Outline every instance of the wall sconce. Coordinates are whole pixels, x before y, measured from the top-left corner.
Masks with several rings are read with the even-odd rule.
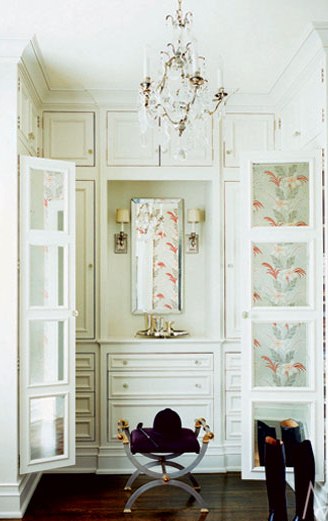
[[[127,233],[124,232],[124,224],[130,223],[130,218],[129,209],[118,208],[120,209],[116,209],[116,223],[121,224],[121,231],[114,234],[114,253],[127,253],[127,249],[128,239]]]
[[[191,224],[191,231],[189,235],[187,235],[187,239],[186,250],[187,253],[199,253],[199,236],[196,232],[196,224],[200,223],[203,219],[203,213],[199,208],[194,208],[187,211],[187,222]]]

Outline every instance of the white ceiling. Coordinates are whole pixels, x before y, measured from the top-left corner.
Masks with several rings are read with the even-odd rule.
[[[0,37],[29,37],[35,34],[42,57],[50,89],[94,89],[137,90],[142,74],[144,45],[148,43],[152,47],[153,63],[159,62],[158,53],[170,40],[170,32],[165,25],[165,14],[174,13],[178,0],[0,0]],[[194,18],[194,32],[198,42],[199,53],[207,57],[209,80],[215,80],[218,61],[221,55],[224,66],[224,82],[227,90],[238,88],[240,92],[268,93],[296,49],[310,23],[328,21],[328,0],[183,0],[183,11],[192,11]]]

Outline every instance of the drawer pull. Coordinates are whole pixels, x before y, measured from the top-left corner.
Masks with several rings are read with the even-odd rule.
[[[195,365],[199,365],[202,363],[198,360],[195,360],[194,364],[195,362]]]
[[[128,389],[128,384],[126,383],[124,383],[123,386],[124,389]]]

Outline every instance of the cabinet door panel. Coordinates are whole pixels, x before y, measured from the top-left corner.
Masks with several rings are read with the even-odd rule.
[[[225,334],[227,338],[236,338],[240,337],[241,324],[240,291],[241,274],[240,269],[240,193],[239,182],[226,182],[225,185]]]
[[[159,148],[155,141],[156,131],[152,130],[148,132],[144,141],[142,139],[141,133],[138,120],[138,115],[136,111],[111,111],[107,113],[107,166],[159,166]]]
[[[274,149],[274,116],[271,114],[229,114],[224,118],[223,125],[223,139],[224,143],[223,158],[223,166],[229,168],[238,168],[240,165],[240,153],[247,151],[262,151]]]
[[[94,181],[76,181],[76,246],[77,250],[76,261],[76,306],[79,313],[76,322],[76,334],[78,339],[90,339],[94,338],[95,332],[95,219],[94,196]]]
[[[244,157],[242,184],[242,230],[241,257],[243,261],[242,292],[242,422],[243,426],[242,447],[242,470],[244,478],[264,478],[262,436],[256,435],[264,430],[275,429],[277,437],[281,436],[280,423],[289,418],[293,419],[311,442],[316,456],[317,479],[321,479],[323,471],[323,380],[322,376],[323,356],[323,278],[322,209],[321,162],[320,153],[294,151],[253,153]]]
[[[75,456],[74,436],[75,430],[74,350],[75,340],[75,208],[74,185],[75,169],[73,163],[21,156],[21,185],[20,256],[21,262],[20,281],[20,435],[21,473],[36,472],[74,464]]]
[[[95,112],[44,112],[44,153],[45,157],[74,161],[77,166],[95,166]]]

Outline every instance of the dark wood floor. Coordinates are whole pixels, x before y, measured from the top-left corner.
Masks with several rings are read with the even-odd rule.
[[[201,514],[198,505],[183,490],[172,487],[158,487],[146,493],[137,499],[131,513],[123,514],[123,507],[130,493],[123,490],[128,476],[96,475],[91,474],[85,475],[49,474],[43,476],[24,516],[24,521],[106,521],[153,521],[208,521],[265,521],[268,515],[267,500],[265,482],[241,480],[238,473],[226,474],[198,474],[197,478],[202,488],[201,493],[209,508],[209,514]],[[294,512],[294,494],[288,487],[287,495],[289,514],[291,520]],[[147,479],[143,477],[138,479],[137,486]]]

